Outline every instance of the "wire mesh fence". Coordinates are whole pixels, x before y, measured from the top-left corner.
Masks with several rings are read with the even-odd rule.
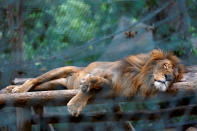
[[[0,87],[3,88],[11,83],[14,78],[31,78],[57,67],[73,65],[78,66],[85,66],[94,61],[114,61],[132,54],[144,53],[156,48],[160,48],[166,51],[171,51],[181,58],[183,63],[186,65],[196,65],[197,44],[196,35],[196,18],[197,2],[192,0],[166,0],[143,0],[139,1],[135,0],[102,0],[98,1],[82,0],[60,0],[54,1],[50,0],[44,1],[36,0],[32,1],[16,0],[0,0],[0,53]],[[84,116],[83,122],[73,123],[66,118],[69,118],[65,107],[47,107],[46,110],[52,114],[43,119],[51,119],[55,117],[54,111],[62,113],[58,116],[60,120],[55,121],[62,124],[53,124],[55,130],[102,130],[123,130],[120,123],[124,120],[128,119],[137,130],[162,130],[166,128],[173,128],[173,130],[184,130],[190,126],[196,126],[196,94],[186,96],[181,94],[173,97],[157,99],[153,98],[146,101],[137,99],[130,102],[116,102],[111,101],[101,105],[88,106],[84,113],[91,111],[106,111],[108,112],[100,115],[109,121],[101,121],[97,123],[90,120],[91,116]],[[13,107],[1,108],[0,126],[2,130],[16,130],[16,116]],[[117,113],[115,118],[112,110],[115,103],[120,103],[124,111],[121,117]],[[195,76],[187,75],[192,78],[197,75],[194,66],[188,71]],[[158,119],[150,120],[158,110]],[[34,116],[32,123],[37,124],[38,119]],[[174,118],[170,115],[183,111]],[[137,115],[135,120],[131,111],[134,111]],[[34,125],[32,130],[39,130],[38,126]],[[139,110],[151,111],[149,112],[136,112]],[[170,109],[175,109],[174,113],[170,113]],[[115,120],[118,116],[117,122],[110,122]],[[64,124],[60,122],[63,119]],[[5,116],[8,120],[4,120]]]

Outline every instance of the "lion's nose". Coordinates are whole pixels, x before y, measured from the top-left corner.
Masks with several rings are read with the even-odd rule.
[[[166,74],[165,75],[166,81],[173,81],[173,79],[172,75]]]

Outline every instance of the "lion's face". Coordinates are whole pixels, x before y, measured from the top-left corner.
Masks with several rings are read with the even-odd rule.
[[[179,59],[175,56],[171,54],[165,54],[162,52],[158,52],[157,50],[156,55],[155,52],[154,51],[152,55],[155,55],[159,56],[159,58],[157,58],[154,56],[155,57],[153,61],[154,61],[153,72],[153,79],[152,77],[153,82],[152,84],[157,90],[161,91],[165,91],[170,88],[170,87],[173,83],[181,80],[183,73],[183,67],[180,63],[179,65]],[[163,57],[160,56],[163,55]]]
[[[153,84],[155,88],[161,91],[166,91],[174,81],[176,76],[175,75],[172,63],[170,62],[172,61],[166,60],[160,60],[156,65],[154,69],[153,70]]]

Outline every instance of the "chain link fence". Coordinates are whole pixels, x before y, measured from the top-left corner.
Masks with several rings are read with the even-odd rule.
[[[85,66],[94,61],[112,61],[117,60],[129,55],[148,52],[156,48],[160,48],[166,51],[172,51],[183,60],[182,62],[187,66],[196,64],[197,46],[197,30],[196,20],[197,2],[193,0],[165,0],[143,0],[139,1],[135,0],[102,0],[98,1],[84,0],[59,0],[55,1],[49,0],[44,1],[38,0],[31,1],[19,0],[0,0],[0,87],[3,88],[11,83],[14,78],[31,78],[39,75],[56,67],[73,65],[78,66]],[[137,130],[162,130],[166,128],[173,128],[173,130],[186,130],[182,123],[187,123],[193,126],[196,125],[196,116],[187,115],[191,112],[191,108],[186,108],[182,116],[172,118],[166,113],[159,119],[151,121],[146,116],[142,116],[136,121],[131,122]],[[129,103],[123,102],[120,103],[125,111],[149,110],[154,112],[164,108],[175,108],[181,105],[191,105],[196,103],[196,99],[195,94],[186,97],[181,95],[164,100],[151,99],[146,101],[137,100]],[[91,122],[85,124],[81,123],[74,124],[67,121],[67,124],[55,124],[53,125],[56,130],[84,130],[91,126],[90,130],[100,130],[102,129],[123,130],[110,122],[91,123]],[[15,109],[11,107],[1,109],[0,127],[6,127],[10,130],[16,130],[16,122]],[[86,110],[98,110],[98,107],[104,108],[109,112],[115,103],[111,102],[101,106],[99,105],[91,106]],[[64,107],[46,107],[47,112],[66,112]],[[179,123],[180,125],[173,126],[174,123]],[[38,130],[37,125],[32,128]],[[195,74],[195,70],[191,71]]]

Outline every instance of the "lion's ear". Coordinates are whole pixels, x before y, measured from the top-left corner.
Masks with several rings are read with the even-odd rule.
[[[151,56],[153,60],[157,60],[164,59],[165,55],[163,51],[159,50],[155,50],[157,49],[153,50],[151,53]]]

